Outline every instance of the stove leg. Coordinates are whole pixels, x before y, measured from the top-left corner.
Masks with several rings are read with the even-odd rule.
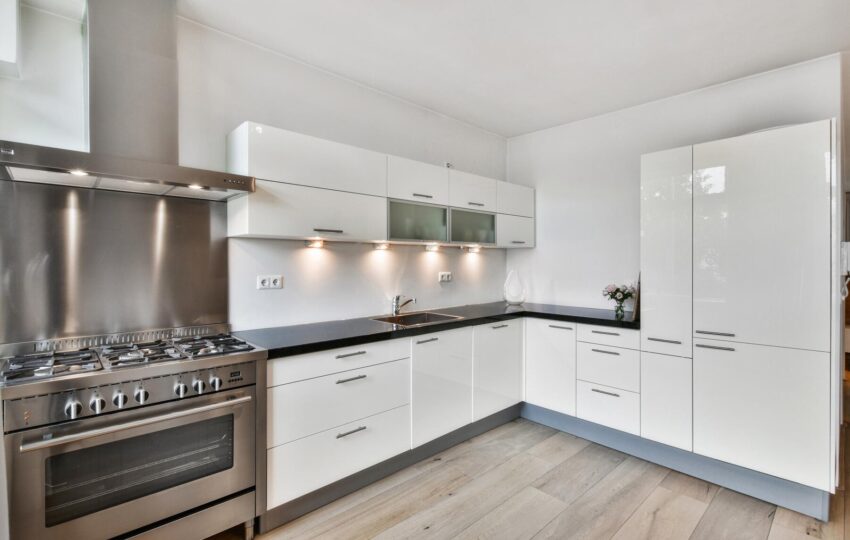
[[[253,519],[244,523],[245,528],[244,537],[245,540],[253,540],[255,535],[254,521]]]

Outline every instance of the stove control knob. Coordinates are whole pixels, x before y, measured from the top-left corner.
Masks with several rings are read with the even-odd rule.
[[[188,392],[188,388],[186,384],[185,384],[181,382],[176,384],[174,390],[175,394],[178,398],[182,398],[186,396]]]
[[[138,388],[135,392],[134,396],[136,401],[140,404],[143,404],[147,402],[149,398],[149,392],[143,388]]]
[[[72,419],[77,419],[82,412],[82,405],[79,401],[75,400],[70,400],[66,405],[64,410],[66,417]]]
[[[195,391],[199,394],[202,394],[206,388],[206,384],[204,381],[200,380],[195,380],[193,383],[193,387]]]
[[[221,389],[222,385],[222,380],[220,377],[216,376],[211,376],[209,381],[211,388],[215,391],[217,391]]]
[[[91,399],[89,403],[91,410],[96,414],[100,414],[104,409],[106,405],[106,401],[102,397],[96,396]]]
[[[118,390],[113,397],[113,403],[117,408],[121,409],[127,404],[128,400],[128,396],[122,392]]]

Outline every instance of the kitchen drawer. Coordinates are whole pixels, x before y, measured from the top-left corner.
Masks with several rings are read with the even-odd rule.
[[[410,339],[397,339],[323,351],[276,359],[270,359],[267,364],[267,383],[269,387],[322,376],[330,374],[410,357]]]
[[[577,381],[577,414],[579,418],[637,435],[640,435],[640,403],[639,394],[615,388],[583,381]]]
[[[640,334],[638,330],[628,329],[613,327],[579,324],[577,336],[579,341],[632,349],[640,350]]]
[[[605,385],[635,392],[640,392],[640,351],[587,343],[578,343],[577,352],[577,379]]]
[[[405,359],[278,386],[268,389],[267,448],[273,447],[347,423],[410,403],[410,360]]]
[[[276,447],[267,451],[267,507],[270,509],[409,450],[410,446],[410,406],[404,406]]]

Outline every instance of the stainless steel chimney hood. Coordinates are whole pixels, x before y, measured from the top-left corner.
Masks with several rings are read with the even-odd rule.
[[[255,179],[249,176],[204,170],[119,157],[109,156],[0,140],[0,180],[67,185],[71,186],[213,200],[222,200],[255,190]]]

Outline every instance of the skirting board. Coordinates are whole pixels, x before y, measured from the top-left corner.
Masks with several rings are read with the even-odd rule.
[[[537,406],[523,403],[521,413],[522,418],[568,433],[686,474],[818,519],[828,523],[830,493],[776,477],[689,452]]]
[[[512,421],[520,416],[522,404],[517,404],[438,438],[414,449],[398,455],[310,493],[269,510],[259,517],[259,532],[265,533],[325,505],[403,469],[504,424]]]

